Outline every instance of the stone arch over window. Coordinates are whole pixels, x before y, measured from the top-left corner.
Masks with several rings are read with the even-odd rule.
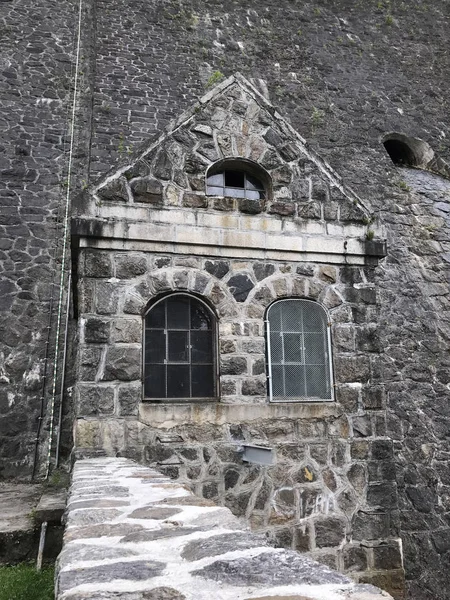
[[[175,401],[216,400],[218,395],[217,340],[217,318],[206,302],[191,294],[180,292],[175,292],[166,295],[153,302],[144,314],[144,363],[143,367],[144,377],[144,401]]]
[[[152,271],[141,281],[134,286],[129,288],[123,299],[123,308],[126,313],[144,315],[155,298],[173,292],[192,294],[197,297],[207,298],[216,314],[221,317],[234,318],[237,314],[237,308],[233,297],[226,283],[211,274],[204,269],[194,268],[185,268],[177,266],[157,269]]]
[[[250,200],[265,200],[270,197],[271,189],[271,179],[269,174],[257,163],[248,159],[238,158],[228,158],[219,161],[210,166],[206,174],[206,191],[207,195],[213,195],[240,198],[244,198]]]
[[[333,389],[330,324],[326,310],[318,303],[307,299],[288,298],[279,300],[270,305],[266,313],[266,339],[269,398],[271,402],[313,401],[330,401],[334,400]]]

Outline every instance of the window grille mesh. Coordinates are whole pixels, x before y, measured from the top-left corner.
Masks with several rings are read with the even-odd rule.
[[[268,337],[270,364],[269,376],[272,401],[312,400],[332,400],[329,340],[327,317],[321,306],[310,300],[280,300],[270,307],[268,314]]]

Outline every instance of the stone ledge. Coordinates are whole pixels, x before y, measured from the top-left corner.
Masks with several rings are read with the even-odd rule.
[[[115,239],[108,239],[89,237],[80,237],[78,241],[80,248],[93,248],[107,250],[150,252],[165,254],[176,254],[181,255],[226,258],[233,258],[242,259],[242,247],[230,247],[188,243],[176,243],[164,241]],[[289,261],[344,265],[358,265],[363,266],[369,257],[362,255],[326,253],[320,250],[316,252],[307,251],[289,251]],[[283,261],[287,261],[287,251],[283,249],[257,248],[245,247],[245,253],[246,259]]]
[[[155,251],[159,248],[164,252],[170,252],[172,247],[190,246],[194,248],[193,254],[213,254],[211,248],[220,248],[224,256],[237,250],[256,253],[257,256],[265,252],[271,252],[293,261],[297,255],[319,255],[322,262],[328,262],[328,257],[333,257],[340,262],[346,263],[348,258],[360,259],[366,255],[365,240],[365,227],[358,228],[354,224],[350,228],[338,227],[332,230],[334,235],[317,230],[317,224],[295,224],[277,232],[261,218],[257,217],[256,221],[260,226],[247,229],[249,221],[226,215],[207,214],[202,222],[189,223],[190,216],[178,211],[167,211],[166,215],[174,217],[169,222],[159,222],[142,217],[138,221],[111,219],[72,219],[72,234],[80,239],[80,245],[98,245],[99,240],[103,240],[103,247],[113,248],[116,243],[122,244],[122,248],[141,246],[148,251]]]
[[[379,600],[392,598],[388,594],[370,585],[355,584],[346,577],[296,552],[271,548],[263,536],[254,534],[226,508],[215,506],[209,501],[194,496],[181,485],[148,468],[123,458],[97,458],[76,461],[66,516],[66,529],[63,550],[58,560],[56,580],[56,600],[99,600],[113,597],[120,600],[207,600],[214,598],[229,600]]]
[[[36,508],[35,513],[35,522],[40,523],[47,522],[56,524],[60,524],[66,504],[66,490],[60,491],[48,491],[42,495]]]
[[[139,419],[143,424],[169,429],[189,422],[199,424],[208,424],[220,425],[232,423],[249,423],[262,420],[283,419],[293,420],[298,419],[321,419],[329,417],[337,417],[343,413],[342,407],[338,404],[333,402],[304,403],[298,402],[296,403],[239,404],[209,403],[170,403],[163,404],[143,403],[139,404]]]

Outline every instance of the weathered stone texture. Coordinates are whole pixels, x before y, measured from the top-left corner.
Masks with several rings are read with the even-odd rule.
[[[80,362],[79,379],[80,417],[99,416],[98,429],[89,421],[79,421],[76,442],[78,448],[102,448],[132,455],[187,484],[205,498],[225,503],[235,515],[247,517],[255,528],[268,532],[278,545],[301,549],[327,564],[340,565],[361,577],[372,569],[372,562],[363,561],[364,544],[375,540],[395,549],[397,531],[393,524],[396,505],[392,444],[380,427],[384,419],[384,387],[370,385],[372,370],[370,358],[379,354],[355,345],[355,331],[364,331],[363,309],[366,305],[365,285],[353,291],[348,267],[267,262],[255,265],[252,288],[244,299],[229,290],[231,283],[247,278],[246,261],[225,259],[155,258],[145,253],[133,253],[132,265],[155,264],[156,270],[131,275],[123,292],[141,307],[146,306],[153,293],[165,286],[177,290],[195,291],[201,278],[203,291],[219,289],[212,297],[224,311],[219,321],[221,400],[233,405],[227,423],[219,424],[179,415],[165,435],[152,417],[135,427],[129,417],[136,419],[142,398],[140,383],[140,354],[137,346],[124,345],[123,334],[135,335],[129,324],[139,325],[141,317],[130,317],[128,305],[120,303],[114,315],[101,318],[86,314],[83,318],[85,334],[79,351],[82,358],[101,346],[102,358],[100,367],[86,369],[84,357]],[[303,418],[293,416],[288,408],[281,419],[258,417],[258,405],[267,403],[263,317],[266,307],[276,299],[292,292],[298,284],[314,297],[327,298],[331,291],[339,295],[340,302],[330,308],[330,318],[336,338],[334,357],[338,404],[329,415],[319,407],[313,410],[305,406],[307,412]],[[243,465],[237,447],[243,443],[256,443],[274,448],[276,460],[272,467]],[[358,520],[362,510],[376,515],[384,525],[370,528],[370,518]],[[251,422],[241,415],[242,403],[248,403],[253,415]],[[358,270],[351,280],[367,277],[366,269]],[[91,382],[93,377],[102,379],[96,391]],[[309,533],[303,532],[306,518]]]
[[[434,196],[440,184],[428,175],[421,178],[393,168],[379,139],[383,131],[398,130],[427,139],[442,156],[449,158],[448,91],[448,6],[444,0],[428,3],[338,2],[293,3],[286,0],[240,4],[181,0],[180,4],[118,1],[97,4],[95,18],[88,7],[83,15],[82,66],[77,134],[78,161],[84,185],[119,161],[128,161],[133,148],[155,133],[199,95],[218,66],[227,75],[236,71],[266,80],[271,97],[293,124],[373,207],[386,227],[390,254],[380,269],[363,271],[349,267],[340,273],[340,285],[354,287],[343,303],[338,289],[323,298],[337,323],[352,324],[353,332],[338,333],[339,368],[350,364],[353,373],[360,367],[344,353],[370,354],[357,380],[340,385],[336,397],[352,419],[349,449],[334,446],[321,451],[322,440],[308,449],[320,465],[330,457],[333,467],[348,460],[371,462],[368,475],[371,485],[386,479],[388,459],[372,457],[371,438],[393,438],[400,491],[405,561],[411,596],[418,600],[440,598],[449,585],[444,542],[448,531],[448,414],[448,270],[449,266],[448,203],[445,186]],[[2,3],[4,15],[0,76],[2,84],[1,113],[6,132],[0,144],[2,190],[0,226],[0,302],[3,319],[0,334],[0,418],[2,477],[29,475],[38,412],[52,274],[53,213],[65,194],[60,192],[68,126],[67,119],[76,14],[74,5],[46,0],[38,6],[16,1]],[[176,144],[155,156],[155,184],[146,163],[120,178],[119,203],[125,205],[133,195],[137,208],[152,209],[161,205],[159,190],[164,186],[167,205],[180,207],[187,184],[196,197],[205,184],[198,173],[219,149],[228,156],[244,147],[242,136],[220,135],[215,148],[211,144],[212,128],[225,119],[223,110],[191,131],[181,130],[172,138]],[[350,224],[362,215],[314,178],[309,162],[298,163],[303,175],[291,184],[281,162],[297,159],[296,149],[271,127],[267,115],[253,114],[264,133],[264,145],[254,142],[244,151],[270,168],[277,183],[274,222],[290,218],[286,213],[296,204],[298,218],[331,228],[337,219]],[[86,258],[84,275],[97,281],[80,282],[79,311],[93,317],[121,314],[120,318],[140,315],[144,305],[133,294],[125,299],[117,285],[101,280],[112,277],[113,259],[98,255],[98,264]],[[80,379],[87,382],[103,379],[107,338],[79,349]],[[222,383],[225,396],[239,397],[243,379],[264,374],[260,357],[247,374],[227,376]],[[227,215],[239,211],[235,199],[219,198],[210,207]],[[265,290],[259,292],[250,319],[262,318]],[[254,267],[246,275],[253,284],[273,274]],[[237,102],[235,128],[243,132],[249,124]],[[378,289],[379,314],[374,309],[373,287],[361,293],[356,286],[370,282]],[[313,296],[304,280],[293,283],[292,294]],[[114,409],[127,414],[136,401],[119,399]],[[182,173],[177,143],[190,151]],[[299,275],[311,277],[311,265],[294,265]],[[155,256],[155,268],[166,268],[168,256]],[[218,306],[225,298],[223,288],[212,288]],[[209,271],[218,281],[228,275],[220,268]],[[226,341],[234,356],[235,328]],[[109,368],[107,377],[120,374],[117,363]],[[212,494],[214,481],[203,484]],[[378,336],[370,335],[378,320]],[[322,272],[320,280],[328,283],[329,276]],[[365,387],[368,372],[373,386]],[[376,362],[379,350],[386,357]],[[388,405],[388,420],[382,413]]]
[[[367,600],[392,597],[373,587],[354,584],[349,578],[292,551],[273,549],[264,536],[251,534],[245,526],[226,509],[207,503],[187,492],[185,488],[154,471],[123,458],[102,458],[76,461],[67,513],[67,525],[63,550],[58,561],[56,577],[56,599],[68,597],[84,600],[114,598],[122,600],[184,600],[188,597],[202,596],[207,597],[242,598],[262,593],[268,598],[287,598],[278,594],[281,585],[289,585],[290,598],[306,598],[305,593],[321,600]],[[111,487],[100,488],[98,498],[99,506],[86,509],[77,506],[77,498],[90,492],[87,482],[94,478],[107,479]],[[119,506],[111,495],[113,488],[127,490],[133,510],[127,505]],[[114,545],[105,544],[104,536],[116,535]],[[165,568],[176,569],[177,577],[173,578]],[[137,531],[134,519],[140,519],[142,524]],[[198,563],[205,558],[209,559],[206,564]],[[122,523],[112,523],[118,517]],[[89,537],[89,545],[82,541]],[[393,550],[386,545],[385,551]]]
[[[71,2],[47,0],[39,5],[16,2],[3,2],[0,62],[0,103],[1,121],[0,166],[0,386],[0,423],[2,442],[0,446],[0,478],[30,478],[34,464],[34,445],[38,429],[45,358],[51,371],[54,333],[54,313],[49,323],[50,297],[57,297],[57,286],[51,287],[58,276],[55,255],[60,257],[62,233],[61,224],[65,194],[63,182],[67,169],[68,117],[71,83],[71,67],[76,10]],[[50,345],[46,350],[48,325],[52,325]],[[38,449],[37,473],[40,466],[40,449]],[[46,401],[42,417],[46,418]]]

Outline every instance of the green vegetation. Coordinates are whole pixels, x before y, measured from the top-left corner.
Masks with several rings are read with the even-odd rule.
[[[399,188],[405,191],[410,191],[411,189],[405,181],[401,180],[400,180],[397,184]]]
[[[54,600],[54,567],[47,567],[38,572],[33,565],[21,564],[21,565],[9,567],[0,567],[0,600]]]
[[[47,482],[48,487],[59,489],[63,489],[68,488],[70,481],[70,475],[64,470],[57,468],[56,467],[51,474]]]
[[[199,17],[190,10],[183,7],[181,2],[171,2],[168,10],[163,11],[164,17],[170,20],[178,21],[180,25],[185,27],[190,30],[194,29],[198,26],[199,22]]]
[[[117,146],[117,150],[120,155],[128,154],[128,155],[132,154],[132,145],[126,145],[125,142],[125,137],[123,131],[121,131],[119,135],[119,141]]]
[[[224,79],[224,75],[221,71],[217,70],[211,74],[206,84],[206,88],[208,89],[212,87],[217,84]]]
[[[324,120],[325,114],[323,110],[321,110],[314,106],[311,115],[312,128],[314,129],[322,124],[323,120]]]

